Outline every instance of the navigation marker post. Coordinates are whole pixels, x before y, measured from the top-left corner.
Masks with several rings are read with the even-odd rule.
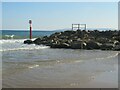
[[[32,39],[32,20],[29,20],[30,28],[30,37],[28,38]]]

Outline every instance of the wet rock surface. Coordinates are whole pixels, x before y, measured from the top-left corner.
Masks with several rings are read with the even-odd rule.
[[[35,43],[31,40],[26,40],[25,39],[24,44],[33,44]]]

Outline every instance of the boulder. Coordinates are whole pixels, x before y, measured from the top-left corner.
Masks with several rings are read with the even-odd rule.
[[[109,40],[107,38],[101,37],[100,38],[96,38],[96,41],[103,44],[108,43]]]
[[[65,30],[62,34],[66,36],[69,36],[76,33],[76,31],[68,30],[66,32]]]
[[[120,51],[120,42],[116,42],[118,43],[115,43],[115,45],[113,49],[113,50]]]
[[[84,47],[88,50],[95,49],[100,49],[100,44],[97,42],[93,41],[90,41],[86,42],[86,47]]]
[[[41,44],[48,46],[50,46],[52,44],[51,41],[47,40],[49,41],[45,40],[47,41],[41,41]]]
[[[120,51],[120,45],[116,45],[113,50],[118,51]]]
[[[101,50],[113,50],[114,46],[114,45],[110,43],[106,43],[102,45],[101,46]]]
[[[62,43],[58,44],[54,43],[49,47],[54,48],[70,48],[70,45],[66,43]]]
[[[42,40],[41,38],[38,38],[33,41],[33,42],[38,45],[40,45]]]
[[[61,35],[63,33],[61,32],[57,32],[53,34],[48,37],[52,39],[57,37]]]
[[[24,44],[33,44],[35,43],[31,40],[26,40],[25,39]]]
[[[36,45],[41,45],[42,44],[43,45],[50,46],[50,45],[52,41],[51,39],[51,41],[46,39],[48,37],[44,37],[42,38],[37,38],[37,39],[33,41]]]
[[[84,49],[85,45],[85,43],[81,41],[75,41],[77,42],[72,42],[71,44],[71,48],[74,49]]]

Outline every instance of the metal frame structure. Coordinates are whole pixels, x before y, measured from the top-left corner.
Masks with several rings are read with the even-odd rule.
[[[83,26],[85,31],[87,26],[86,24],[72,24],[72,30],[74,30],[74,28],[77,28],[77,30],[80,30]]]

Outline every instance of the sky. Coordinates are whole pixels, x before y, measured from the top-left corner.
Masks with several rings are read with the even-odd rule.
[[[71,28],[71,25],[74,24],[80,23],[81,24],[87,24],[87,28],[113,28],[117,29],[118,27],[118,3],[116,2],[3,2],[2,5],[2,29],[5,30],[25,30],[29,29],[29,22],[28,24],[29,19],[31,19],[33,23],[32,24],[33,30],[54,30],[67,28]]]
[[[118,17],[119,15],[118,20],[118,24],[120,24],[120,1],[118,4]],[[118,25],[118,30],[120,30],[120,25]]]

